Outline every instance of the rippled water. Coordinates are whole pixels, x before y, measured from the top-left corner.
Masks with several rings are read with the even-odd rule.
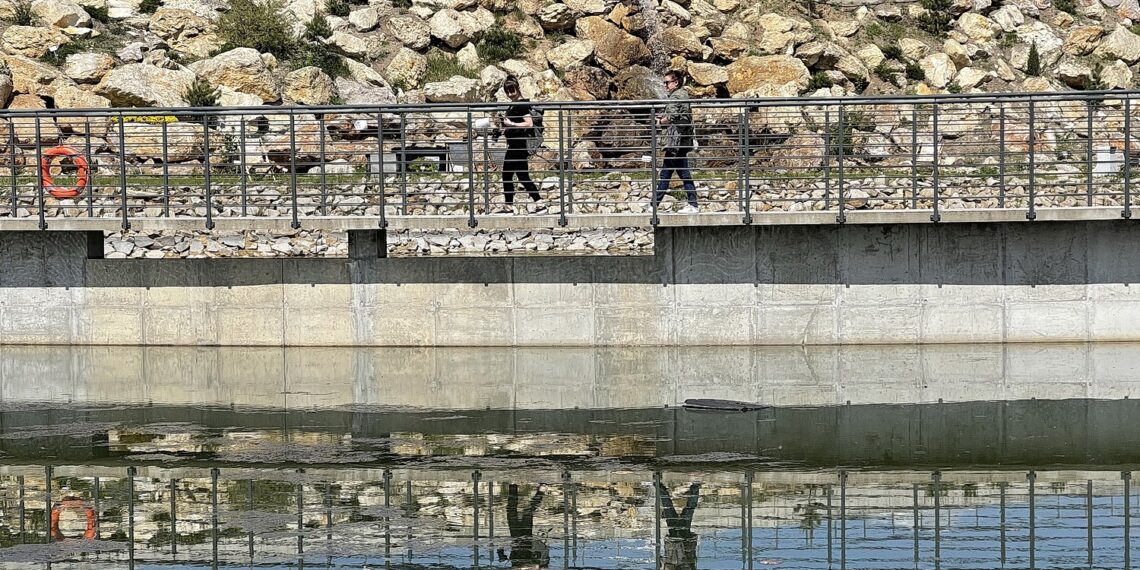
[[[1139,409],[1129,379],[1140,350],[1133,346],[1060,345],[1053,347],[978,347],[757,350],[369,350],[0,348],[0,568],[254,567],[263,568],[756,568],[851,569],[1125,568],[1131,565],[1135,497],[1130,474],[1140,462]],[[702,397],[727,398],[756,404],[747,411],[693,409],[685,400]]]

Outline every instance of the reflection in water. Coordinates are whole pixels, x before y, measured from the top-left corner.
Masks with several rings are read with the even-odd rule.
[[[884,471],[573,471],[564,473],[524,470],[472,472],[447,470],[336,470],[111,468],[98,466],[0,468],[0,565],[4,568],[113,568],[214,563],[224,566],[358,568],[398,567],[469,568],[805,568],[1125,568],[1130,562],[1130,519],[1135,503],[1128,472]],[[561,486],[543,483],[561,476]]]

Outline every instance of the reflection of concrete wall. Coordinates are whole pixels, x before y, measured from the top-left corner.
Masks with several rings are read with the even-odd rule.
[[[7,232],[0,234],[0,343],[402,346],[832,344],[1140,340],[1140,287],[1140,229],[1126,222],[1039,222],[1035,223],[661,228],[652,257],[561,257],[305,260],[87,260],[84,234]]]
[[[0,400],[107,403],[192,404],[299,409],[349,405],[404,406],[434,409],[489,409],[646,408],[680,404],[687,398],[722,398],[782,406],[993,400],[1140,397],[1140,344],[1106,344],[914,345],[908,346],[537,348],[245,348],[9,346],[0,348]]]

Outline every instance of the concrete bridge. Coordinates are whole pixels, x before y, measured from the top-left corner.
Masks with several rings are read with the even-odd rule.
[[[659,102],[546,103],[547,149],[531,160],[549,213],[503,216],[492,133],[475,131],[476,116],[501,110],[494,105],[371,108],[69,111],[13,112],[5,116],[9,178],[0,176],[0,223],[0,235],[0,343],[232,345],[645,345],[1020,342],[1140,340],[1136,284],[1140,282],[1140,232],[1132,222],[1133,92],[865,99],[694,101],[694,119],[699,145],[692,158],[703,210],[697,214],[672,213],[673,196],[656,206],[646,201],[658,181],[655,163],[664,138],[648,119]],[[381,259],[387,229],[464,227],[482,228],[656,226],[655,254],[641,257],[540,257]],[[100,260],[104,230],[181,228],[246,229],[296,227],[349,229],[350,259],[196,260]],[[56,171],[45,146],[63,143],[87,158],[92,175],[78,197],[62,197],[83,172]],[[410,160],[410,148],[446,149]]]

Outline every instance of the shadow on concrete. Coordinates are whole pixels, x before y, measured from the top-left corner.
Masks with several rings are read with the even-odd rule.
[[[1125,220],[1105,221],[971,224],[713,227],[658,228],[654,256],[571,256],[344,259],[88,260],[86,238],[82,232],[0,232],[0,287],[236,287],[267,284],[538,283],[705,284],[865,284],[1058,285],[1101,283],[1125,284],[1140,283],[1140,225]]]

